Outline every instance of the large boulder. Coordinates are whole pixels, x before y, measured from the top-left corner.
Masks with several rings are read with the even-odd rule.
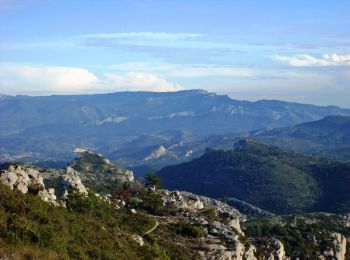
[[[87,189],[82,182],[80,177],[80,173],[76,171],[72,168],[71,167],[67,167],[66,172],[66,174],[60,176],[58,182],[57,192],[59,197],[63,199],[66,199],[70,190],[73,189],[83,194],[88,194],[88,190]]]
[[[60,205],[60,202],[58,201],[53,188],[47,189],[46,188],[44,183],[43,178],[39,171],[26,165],[10,165],[7,169],[3,170],[0,174],[0,181],[12,189],[24,193],[24,194],[29,193],[36,195],[45,201],[50,203],[54,205]]]
[[[36,169],[29,168],[25,167],[21,167],[21,165],[10,165],[7,169],[2,171],[0,175],[0,181],[4,184],[11,188],[10,189],[19,191],[25,194],[29,192],[36,194],[40,191],[44,190],[45,186],[42,177]]]

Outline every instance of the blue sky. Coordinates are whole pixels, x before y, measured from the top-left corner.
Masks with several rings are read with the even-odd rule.
[[[324,105],[335,105],[350,107],[350,0],[312,0],[263,0],[120,0],[116,1],[106,0],[0,0],[0,93],[37,95],[83,93],[98,93],[128,90],[170,91],[197,88],[228,95],[233,98],[249,100],[268,99],[277,99]]]

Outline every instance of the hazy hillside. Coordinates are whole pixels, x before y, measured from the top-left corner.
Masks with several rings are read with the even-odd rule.
[[[256,139],[269,144],[311,154],[328,156],[343,159],[350,160],[350,116],[329,116],[325,118],[317,121],[304,123],[293,126],[268,130],[258,131],[251,134],[251,138]]]
[[[33,97],[25,96],[4,96],[0,101],[0,135],[2,160],[33,158],[40,160],[47,159],[62,159],[69,160],[72,156],[71,152],[74,147],[81,146],[100,151],[104,154],[109,154],[119,150],[121,146],[143,135],[148,135],[161,132],[179,130],[187,132],[198,138],[209,135],[256,130],[256,129],[288,126],[308,121],[320,119],[328,115],[338,114],[343,115],[350,115],[350,110],[336,107],[323,107],[278,101],[263,101],[251,102],[235,100],[223,95],[218,95],[201,90],[191,90],[167,93],[143,92],[122,92],[107,94]]]
[[[350,204],[350,163],[345,163],[301,155],[296,153],[269,146],[253,141],[246,140],[238,142],[235,149],[226,151],[218,150],[208,150],[203,156],[190,162],[163,168],[158,174],[162,178],[166,188],[184,190],[216,198],[233,197],[247,202],[266,210],[278,213],[306,212],[311,211],[348,211]]]

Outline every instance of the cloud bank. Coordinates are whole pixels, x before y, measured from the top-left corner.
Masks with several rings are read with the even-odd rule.
[[[97,76],[85,69],[72,67],[43,66],[19,64],[8,64],[4,63],[0,65],[0,83],[1,81],[0,90],[3,92],[16,92],[16,90],[21,89],[34,92],[42,90],[52,92],[73,92],[86,91],[94,87],[98,82]]]
[[[328,55],[330,54],[325,54],[320,58],[305,54],[301,55],[291,56],[282,56],[278,55],[274,56],[274,59],[292,66],[300,67],[311,66],[350,66],[350,55],[342,55],[334,54]]]
[[[96,92],[135,91],[154,91],[159,92],[176,91],[184,89],[181,85],[170,82],[163,78],[151,73],[139,72],[108,73],[98,78],[95,74],[84,68],[71,67],[44,66],[21,64],[0,63],[0,93],[3,94],[66,94]]]
[[[174,83],[172,83],[163,78],[161,78],[155,75],[150,73],[138,72],[130,72],[126,74],[107,74],[107,79],[110,85],[114,87],[117,91],[148,91],[165,92],[169,92],[176,91],[185,89],[181,85]]]

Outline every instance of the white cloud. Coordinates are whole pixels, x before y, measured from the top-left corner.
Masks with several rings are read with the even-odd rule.
[[[287,56],[282,56],[278,55],[274,56],[274,59],[288,64],[292,66],[302,67],[307,66],[349,66],[350,64],[350,55],[340,55],[336,54],[328,55],[330,54],[325,54],[320,58],[315,57],[310,55],[304,54],[305,55]]]
[[[90,92],[94,93],[124,91],[155,91],[159,92],[176,91],[184,89],[180,84],[170,82],[163,78],[151,73],[141,72],[135,72],[125,71],[121,73],[108,73],[99,79],[91,72],[86,69],[73,67],[42,66],[21,64],[5,63],[0,63],[0,93],[7,94],[31,94],[35,95],[48,94],[59,94],[82,93]]]
[[[176,91],[181,90],[184,88],[178,84],[172,83],[163,78],[161,78],[155,75],[150,73],[138,72],[130,72],[126,74],[113,74],[111,73],[106,75],[107,79],[109,85],[116,90],[121,91],[125,90],[130,91],[150,91],[161,92]]]
[[[253,76],[251,70],[244,68],[228,66],[210,65],[195,64],[187,65],[181,64],[159,63],[146,63],[139,62],[135,63],[123,63],[114,65],[110,68],[117,71],[135,71],[153,73],[161,74],[168,77],[188,78],[209,77],[249,77]]]
[[[16,64],[0,63],[0,92],[17,93],[18,91],[31,92],[42,91],[54,93],[63,93],[82,92],[90,90],[100,81],[97,78],[94,74],[85,69],[73,67],[42,66],[36,66],[21,64]]]
[[[129,32],[127,33],[118,33],[96,34],[88,34],[80,36],[78,37],[83,38],[108,39],[140,39],[161,40],[183,40],[197,38],[203,36],[202,34],[192,33],[176,33],[154,32]]]

